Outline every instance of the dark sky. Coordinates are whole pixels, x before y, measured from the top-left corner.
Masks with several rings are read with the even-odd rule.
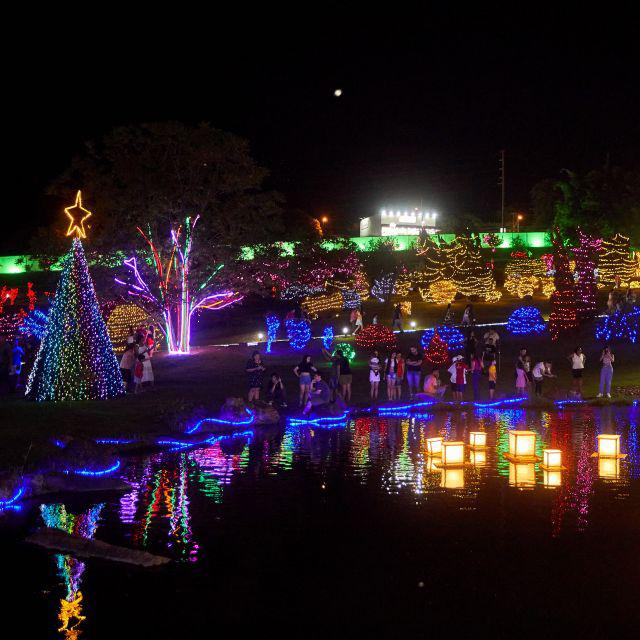
[[[5,123],[5,158],[10,159],[5,194],[5,230],[0,239],[1,254],[23,251],[33,228],[59,217],[58,204],[43,195],[47,183],[63,169],[85,140],[97,137],[114,125],[166,119],[205,121],[248,138],[257,159],[272,172],[270,184],[284,194],[289,204],[317,215],[326,213],[344,230],[384,205],[433,207],[448,217],[467,211],[487,220],[496,219],[500,196],[497,184],[499,149],[507,149],[507,203],[527,210],[529,189],[541,178],[557,176],[562,167],[583,171],[604,164],[608,153],[613,164],[636,165],[640,146],[638,23],[628,14],[604,15],[541,14],[471,15],[461,10],[460,15],[406,15],[399,22],[381,14],[377,27],[345,25],[340,15],[326,15],[316,24],[313,13],[297,15],[298,24],[275,29],[257,19],[253,26],[195,15],[142,29],[136,21],[113,16],[114,27],[89,36],[97,18],[66,39],[54,28],[33,35],[37,55],[20,56],[5,78],[10,98]],[[344,91],[339,99],[332,94],[337,87]]]

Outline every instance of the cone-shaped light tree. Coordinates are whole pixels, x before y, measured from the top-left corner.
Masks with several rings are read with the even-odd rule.
[[[440,337],[437,330],[436,330],[433,335],[424,356],[425,360],[434,365],[442,365],[447,364],[449,360],[448,347],[447,343]]]
[[[63,260],[63,267],[52,307],[49,312],[47,327],[28,381],[26,396],[38,401],[57,401],[113,398],[124,394],[125,390],[119,367],[98,303],[82,245],[81,239],[86,237],[84,222],[92,214],[82,207],[81,193],[77,192],[76,203],[64,210],[70,220],[67,236],[74,236],[71,248]]]

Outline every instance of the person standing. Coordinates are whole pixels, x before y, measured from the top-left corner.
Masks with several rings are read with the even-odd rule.
[[[128,342],[126,346],[120,362],[120,369],[123,380],[125,384],[125,390],[130,392],[133,382],[133,372],[135,364],[137,360],[137,350],[135,342]]]
[[[423,357],[416,347],[412,346],[410,349],[405,362],[406,373],[410,398],[420,391],[420,383],[422,363]]]
[[[398,362],[397,359],[397,353],[394,349],[385,360],[384,375],[386,382],[387,394],[387,398],[390,402],[396,399],[396,386]]]
[[[11,358],[9,372],[9,384],[10,392],[15,392],[17,388],[23,362],[24,351],[19,342],[17,337],[11,350]]]
[[[401,352],[398,350],[397,357],[396,394],[396,399],[401,399],[402,395],[402,385],[405,373],[406,364]]]
[[[458,401],[462,401],[466,385],[466,373],[469,369],[462,356],[458,355],[453,358],[452,364],[448,370],[451,376],[451,381],[454,400]]]
[[[472,365],[472,361],[476,355],[478,346],[478,341],[475,335],[475,331],[471,331],[465,343],[465,358],[470,367]]]
[[[454,320],[454,316],[451,303],[449,303],[446,310],[444,318],[444,323],[445,325],[452,324]]]
[[[338,350],[337,353],[339,359],[338,363],[339,369],[338,373],[339,377],[338,379],[340,387],[342,398],[345,403],[349,403],[351,399],[352,389],[352,372],[351,372],[349,359],[345,356],[343,351]]]
[[[356,334],[363,329],[363,317],[362,313],[360,309],[356,309],[355,327],[353,333],[354,336]]]
[[[473,393],[474,401],[478,401],[480,398],[480,383],[483,371],[483,365],[482,361],[477,354],[474,354],[471,360],[471,368],[473,389]]]
[[[613,363],[615,359],[614,355],[611,351],[609,346],[606,344],[599,359],[602,364],[600,376],[600,383],[598,397],[602,397],[606,393],[606,398],[611,398],[611,385],[613,373]]]
[[[254,351],[250,359],[247,361],[245,369],[247,375],[248,397],[248,402],[258,401],[260,398],[260,392],[264,383],[264,373],[266,369],[258,351]]]
[[[488,382],[489,396],[490,400],[494,400],[496,386],[497,382],[497,369],[496,362],[494,359],[489,365],[487,370],[488,374]]]
[[[586,358],[581,347],[576,347],[573,353],[568,358],[571,364],[572,369],[573,389],[574,394],[578,395],[582,398],[583,376],[586,362]]]
[[[294,374],[299,378],[299,385],[300,389],[299,398],[299,407],[302,408],[306,405],[311,386],[312,378],[313,374],[317,373],[317,369],[313,364],[310,355],[305,354],[302,359],[301,363],[296,366],[293,370]]]
[[[369,361],[369,365],[370,397],[373,403],[376,401],[378,397],[380,377],[380,361],[378,351],[374,350]]]
[[[473,307],[471,304],[467,304],[463,312],[462,320],[461,322],[462,326],[470,326],[474,323],[473,316]]]
[[[398,329],[402,334],[403,332],[402,313],[401,309],[400,304],[396,304],[394,308],[393,315],[392,326],[392,330]]]
[[[516,389],[516,396],[526,396],[527,394],[528,378],[522,362],[519,359],[516,365],[516,379],[515,383]]]

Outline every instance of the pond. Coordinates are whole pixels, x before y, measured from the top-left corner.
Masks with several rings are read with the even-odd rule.
[[[412,633],[466,637],[487,633],[496,637],[554,637],[564,632],[589,637],[630,637],[638,632],[640,593],[640,453],[638,449],[639,407],[585,407],[554,412],[499,408],[427,413],[410,417],[358,417],[331,429],[299,424],[259,430],[220,440],[208,446],[124,459],[120,472],[132,487],[126,493],[95,493],[54,496],[25,504],[21,512],[5,513],[0,522],[7,594],[2,604],[20,630],[19,637],[49,638],[212,637],[221,633],[237,636],[254,630],[267,637],[294,634],[333,637]],[[22,543],[26,534],[44,523],[111,543],[147,550],[176,560],[163,567],[148,569],[46,552]],[[565,472],[545,473],[540,464],[514,464],[505,458],[511,429],[535,431],[537,456],[547,447],[562,449]],[[466,467],[442,468],[427,453],[427,438],[468,441],[471,430],[487,432],[487,448],[468,452]],[[619,434],[624,459],[593,459],[598,434]]]

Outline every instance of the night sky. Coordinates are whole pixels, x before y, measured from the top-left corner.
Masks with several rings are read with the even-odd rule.
[[[61,39],[59,31],[39,35],[38,55],[24,57],[5,77],[11,96],[5,121],[5,157],[9,159],[5,196],[5,230],[0,241],[0,253],[18,253],[26,248],[32,228],[57,220],[59,203],[43,195],[49,181],[62,171],[85,140],[98,137],[114,125],[168,119],[196,122],[203,120],[248,138],[257,161],[271,170],[270,186],[285,194],[289,207],[330,216],[337,230],[357,234],[357,221],[384,206],[426,206],[446,217],[468,212],[488,221],[499,219],[498,157],[503,147],[507,154],[507,204],[528,210],[530,188],[540,179],[558,176],[562,167],[583,171],[610,163],[629,167],[637,163],[640,146],[638,24],[627,15],[588,15],[580,24],[572,14],[528,16],[518,12],[499,20],[495,15],[417,16],[407,13],[400,26],[370,29],[363,22],[352,29],[336,18],[313,28],[313,14],[304,17],[303,27],[247,29],[244,24],[208,22],[197,30],[198,16],[174,23],[179,39],[166,26],[159,30],[116,21],[119,30],[99,36]],[[334,97],[335,88],[343,89],[341,98]]]

